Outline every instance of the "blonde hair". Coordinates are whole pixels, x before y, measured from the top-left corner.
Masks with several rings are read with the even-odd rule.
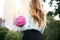
[[[39,1],[40,0],[31,0],[30,5],[30,10],[29,10],[32,17],[33,17],[35,23],[37,20],[39,24],[39,27],[42,26],[42,25],[44,21],[44,13],[41,8],[42,6]]]

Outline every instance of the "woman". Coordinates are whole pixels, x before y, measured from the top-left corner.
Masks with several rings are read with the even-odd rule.
[[[23,39],[21,40],[44,40],[42,38],[42,34],[45,28],[46,22],[46,16],[42,8],[42,6],[40,0],[30,0],[29,4],[28,4],[24,7],[27,7],[21,14],[20,16],[16,18],[14,22],[15,22],[16,26],[19,26],[17,27],[21,30],[19,31],[22,31],[24,32]],[[27,0],[27,1],[28,1],[29,0]]]

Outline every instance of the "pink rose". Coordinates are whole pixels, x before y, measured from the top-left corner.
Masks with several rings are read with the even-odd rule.
[[[18,17],[14,20],[14,24],[19,27],[22,27],[24,24],[25,26],[26,20],[24,16],[20,16]]]

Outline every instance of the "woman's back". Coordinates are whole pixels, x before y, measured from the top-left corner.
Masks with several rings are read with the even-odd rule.
[[[39,28],[38,23],[38,21],[34,22],[34,20],[32,16],[30,14],[28,10],[24,12],[20,15],[23,16],[26,18],[26,24],[22,27],[17,28],[21,31],[29,30],[34,29],[38,31],[41,31],[42,34],[44,30],[46,25],[46,19],[44,19],[44,23],[42,27]]]
[[[19,17],[16,18],[16,20],[15,20],[16,22],[14,23],[19,24],[18,27],[19,30],[24,32],[23,39],[22,40],[42,40],[42,36],[41,33],[43,33],[44,30],[46,25],[46,16],[45,13],[42,11],[42,5],[40,4],[40,2],[39,2],[40,0],[30,0],[30,3],[25,6],[23,6],[24,7],[24,11],[23,10]],[[20,24],[22,24],[22,26]],[[27,0],[26,0],[27,1]],[[27,2],[26,3],[27,3]],[[26,7],[26,8],[25,7]],[[23,21],[24,20],[24,21]]]

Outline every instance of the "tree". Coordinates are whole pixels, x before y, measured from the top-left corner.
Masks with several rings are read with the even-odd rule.
[[[53,12],[49,11],[46,16],[47,18],[47,22],[50,22],[55,21],[53,14],[55,14]]]
[[[55,0],[57,2],[57,4],[58,8],[55,8],[55,12],[54,13],[50,11],[49,11],[47,15],[47,19],[49,20],[47,26],[47,27],[44,32],[43,35],[43,39],[46,40],[60,40],[60,20],[55,20],[52,18],[58,14],[60,15],[60,0]],[[49,4],[50,4],[50,6],[51,8],[54,0],[53,0],[51,0]],[[55,7],[56,7],[56,6],[55,5]],[[60,17],[60,16],[59,15],[59,17]]]
[[[55,17],[58,13],[59,15],[59,19],[60,17],[60,6],[59,4],[57,9],[54,10],[56,10],[54,14]]]
[[[56,20],[58,21],[54,21],[50,22],[47,26],[49,27],[47,28],[46,28],[43,34],[44,38],[44,40],[60,40],[60,20]]]
[[[47,16],[53,16],[54,13],[50,11],[47,13]]]
[[[52,15],[57,16],[55,15],[59,14],[59,19],[60,17],[60,0],[51,0],[50,0],[49,4],[51,8],[52,7],[53,1],[56,1],[57,3],[56,2],[57,6],[55,4],[55,10],[54,15],[52,12]],[[42,0],[45,2],[47,0]],[[50,13],[49,15],[51,15]],[[56,9],[56,7],[57,7],[57,8]]]
[[[8,29],[5,27],[0,27],[0,40],[4,40],[4,39],[6,35],[9,30],[10,29]]]
[[[60,17],[60,0],[52,0],[49,2],[50,6],[51,7],[52,7],[53,1],[56,1],[57,3],[56,2],[57,6],[55,4],[55,13],[52,15],[57,16],[55,15],[59,14],[59,19]],[[57,7],[59,8],[56,8]]]
[[[20,32],[9,31],[5,38],[5,40],[22,40],[22,33]]]

